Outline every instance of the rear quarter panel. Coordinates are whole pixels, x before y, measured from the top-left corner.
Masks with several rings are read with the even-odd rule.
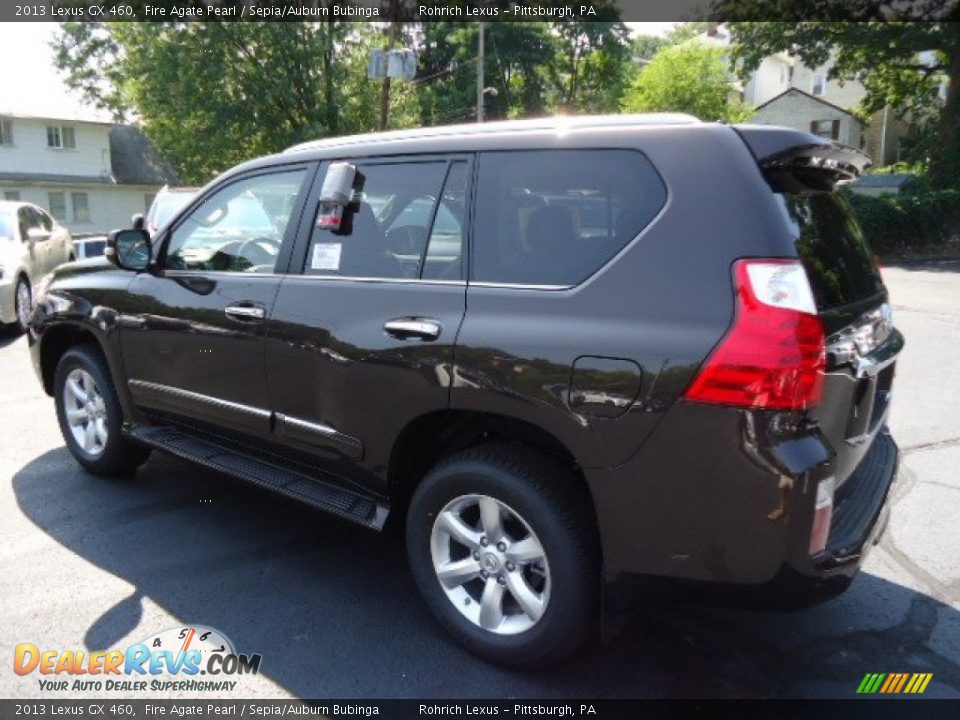
[[[556,145],[568,148],[628,148],[643,151],[657,169],[667,188],[667,202],[657,217],[614,259],[581,285],[570,290],[537,290],[469,285],[467,311],[457,342],[451,407],[508,415],[540,426],[566,444],[583,468],[611,467],[628,461],[690,380],[698,367],[729,326],[734,311],[730,264],[740,256],[796,256],[793,245],[771,193],[746,146],[730,128],[716,124],[676,127],[647,127],[627,131],[617,128],[571,134]],[[570,409],[564,393],[575,359],[587,355],[633,360],[642,368],[641,392],[629,411],[617,418],[586,417]]]

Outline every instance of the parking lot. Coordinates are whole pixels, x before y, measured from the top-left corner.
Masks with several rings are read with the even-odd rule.
[[[786,614],[745,610],[679,606],[641,608],[607,647],[597,642],[560,667],[538,672],[510,672],[476,660],[447,638],[418,598],[398,534],[377,535],[168,457],[156,455],[132,479],[107,481],[84,475],[63,446],[52,404],[35,379],[23,337],[0,337],[0,607],[0,697],[39,697],[36,675],[20,678],[10,670],[14,645],[30,641],[44,649],[121,649],[167,628],[189,623],[219,628],[243,653],[262,653],[262,674],[241,679],[237,697],[373,698],[851,697],[866,672],[933,672],[925,697],[960,697],[960,262],[886,268],[896,320],[908,342],[899,364],[891,426],[904,454],[889,530],[846,595],[812,609]]]

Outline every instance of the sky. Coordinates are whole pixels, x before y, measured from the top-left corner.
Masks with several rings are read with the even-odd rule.
[[[54,23],[19,23],[0,23],[0,68],[4,69],[0,81],[0,114],[5,113],[77,120],[110,120],[109,115],[92,107],[84,106],[78,97],[67,90],[60,75],[53,65],[53,50],[49,45],[58,26]],[[663,35],[671,29],[673,22],[632,22],[627,24],[633,34]]]

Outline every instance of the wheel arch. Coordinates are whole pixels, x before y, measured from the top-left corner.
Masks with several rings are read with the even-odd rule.
[[[555,458],[571,471],[582,491],[592,513],[596,517],[589,485],[575,456],[565,444],[551,433],[529,422],[508,416],[467,410],[443,410],[424,414],[410,421],[399,434],[393,446],[388,471],[388,490],[393,508],[404,508],[426,473],[443,458],[479,445],[498,442],[514,442],[528,446]]]
[[[68,323],[59,323],[45,329],[41,337],[40,352],[40,366],[43,386],[46,393],[52,396],[54,391],[54,379],[57,367],[64,354],[71,348],[81,344],[93,344],[106,358],[106,352],[100,340],[90,329],[78,324]]]

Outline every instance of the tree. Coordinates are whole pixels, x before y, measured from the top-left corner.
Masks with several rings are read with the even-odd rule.
[[[596,13],[588,21],[568,20],[549,23],[558,40],[558,51],[550,69],[558,106],[570,112],[608,112],[616,110],[631,78],[633,67],[630,55],[631,48],[628,29],[620,20],[620,11],[615,0],[595,0],[591,7]],[[579,8],[580,3],[563,3]]]
[[[749,113],[747,108],[736,96],[731,80],[731,74],[724,49],[693,40],[681,44],[664,47],[656,53],[647,67],[642,70],[624,97],[623,109],[630,112],[668,111],[690,113],[704,120],[720,120],[735,122],[745,119]]]
[[[936,188],[960,184],[960,23],[937,17],[951,6],[947,0],[930,0],[924,3],[889,4],[883,0],[861,0],[851,3],[832,3],[827,0],[782,0],[778,6],[779,11],[794,17],[819,17],[824,21],[794,22],[733,22],[731,28],[735,42],[735,55],[742,63],[742,71],[749,74],[767,55],[782,51],[794,52],[806,65],[815,67],[832,60],[830,77],[841,80],[859,79],[867,91],[862,103],[864,111],[871,112],[889,105],[899,114],[921,122],[931,116],[937,127],[937,152],[930,157],[930,181]],[[736,4],[729,2],[729,15],[748,18],[757,16],[749,3],[741,0]],[[938,87],[945,80],[949,83],[945,103],[937,99]],[[960,6],[954,5],[951,11],[954,20],[960,19]]]

